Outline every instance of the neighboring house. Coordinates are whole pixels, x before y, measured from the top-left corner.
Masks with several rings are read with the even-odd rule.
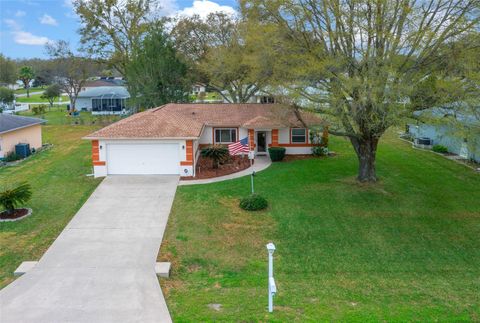
[[[179,174],[183,176],[195,176],[195,166],[202,147],[214,144],[230,144],[248,136],[250,148],[258,155],[267,153],[268,146],[286,147],[286,154],[311,154],[312,146],[309,136],[309,128],[324,125],[323,121],[313,113],[296,111],[290,107],[272,104],[167,104],[167,105],[136,114],[97,131],[84,138],[92,141],[92,154],[95,177],[111,174]]]
[[[22,143],[28,143],[31,149],[38,149],[42,147],[42,132],[41,125],[46,121],[42,119],[5,114],[0,114],[0,158],[6,157],[10,153],[15,151],[15,145]]]
[[[480,129],[480,121],[473,116],[456,112],[449,108],[438,107],[415,112],[414,115],[420,120],[415,123],[407,124],[407,132],[414,138],[428,138],[432,140],[432,145],[442,145],[447,147],[448,151],[458,155],[466,159],[472,159],[480,163],[480,137],[476,136],[468,136],[466,129],[473,127]],[[443,118],[452,118],[457,122],[441,122]]]
[[[206,91],[206,85],[202,83],[197,83],[192,86],[192,94],[197,95],[198,95],[203,92],[204,94]]]
[[[127,103],[127,99],[131,97],[125,86],[123,80],[115,79],[101,79],[87,82],[78,95],[76,103],[76,110],[90,111],[94,114],[120,114],[125,113],[128,108]]]
[[[260,90],[255,93],[249,98],[247,103],[251,103],[270,104],[277,103],[272,95],[263,91]],[[229,103],[229,101],[224,97],[230,97],[228,91],[222,91],[223,97],[223,103]]]

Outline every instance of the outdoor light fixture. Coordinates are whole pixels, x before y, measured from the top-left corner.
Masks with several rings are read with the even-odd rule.
[[[98,147],[101,149],[104,147],[101,145]]]
[[[186,146],[182,145],[182,149],[185,149],[185,147]]]

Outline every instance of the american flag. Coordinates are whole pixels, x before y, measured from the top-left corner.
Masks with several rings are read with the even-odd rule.
[[[234,143],[228,145],[229,154],[233,156],[238,154],[241,153],[247,153],[249,152],[248,137],[246,137]]]

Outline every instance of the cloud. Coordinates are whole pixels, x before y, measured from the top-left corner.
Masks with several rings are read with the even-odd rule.
[[[13,19],[5,19],[4,22],[10,29],[11,34],[15,43],[25,45],[40,45],[42,46],[51,41],[46,37],[33,35],[32,33],[22,30],[21,26]]]
[[[192,7],[187,7],[177,12],[178,15],[191,16],[196,14],[205,19],[210,13],[217,12],[223,12],[232,15],[236,15],[236,11],[233,7],[229,6],[221,5],[215,2],[207,0],[194,0]]]
[[[39,18],[40,23],[43,24],[47,25],[56,26],[58,25],[58,23],[54,18],[47,14],[44,14],[43,16]]]
[[[26,14],[26,12],[21,10],[18,10],[17,12],[16,10],[15,17],[24,17]]]

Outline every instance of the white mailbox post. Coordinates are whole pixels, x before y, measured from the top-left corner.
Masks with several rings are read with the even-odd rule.
[[[268,252],[268,260],[269,264],[268,271],[268,308],[269,312],[273,312],[273,296],[275,296],[276,292],[276,286],[275,281],[273,275],[273,254],[275,250],[275,246],[273,243],[269,243],[266,245]]]

